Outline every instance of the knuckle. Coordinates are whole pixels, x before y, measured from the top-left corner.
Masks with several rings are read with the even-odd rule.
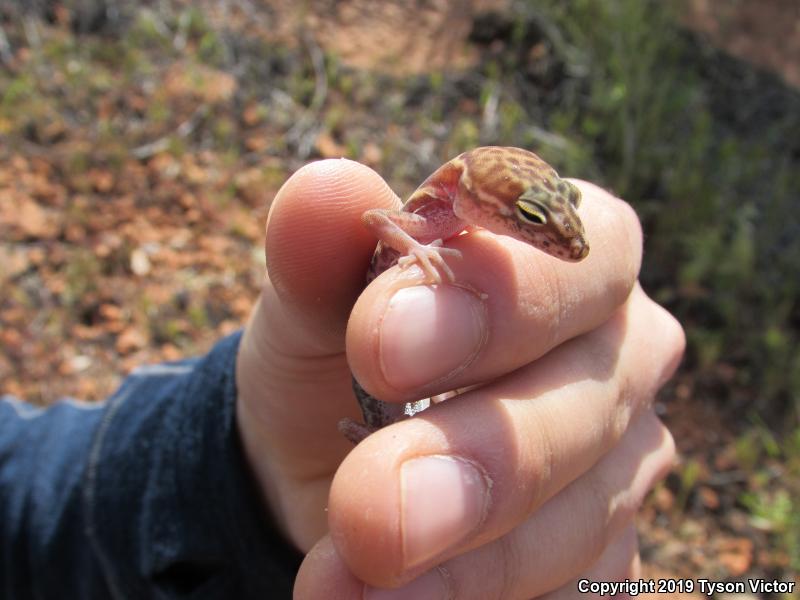
[[[511,537],[505,537],[500,540],[499,549],[499,560],[500,564],[498,569],[501,578],[501,582],[498,586],[497,598],[499,600],[513,597],[513,590],[517,590],[519,582],[521,570],[520,555],[517,545],[513,542]]]
[[[585,533],[586,555],[595,558],[600,556],[612,538],[612,520],[619,516],[618,511],[622,509],[622,505],[617,505],[612,501],[615,491],[610,489],[606,482],[599,478],[590,477],[586,483],[582,506],[583,510],[578,511],[579,517],[576,521],[576,526],[581,527]]]
[[[546,500],[545,491],[551,488],[550,484],[556,465],[558,450],[552,431],[548,425],[552,421],[546,414],[543,418],[533,420],[525,425],[525,436],[536,441],[536,451],[531,453],[528,458],[519,460],[529,461],[525,468],[528,472],[528,478],[533,484],[529,486],[528,496],[525,502],[525,515],[533,514]]]

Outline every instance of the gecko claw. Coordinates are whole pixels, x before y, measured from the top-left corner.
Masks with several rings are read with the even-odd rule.
[[[455,281],[455,275],[444,259],[445,255],[455,258],[461,258],[462,254],[459,250],[443,247],[441,238],[427,245],[420,244],[416,247],[411,249],[406,256],[401,257],[398,261],[398,266],[404,270],[417,263],[425,275],[425,282],[431,284],[439,284],[443,282],[442,274],[447,282]]]

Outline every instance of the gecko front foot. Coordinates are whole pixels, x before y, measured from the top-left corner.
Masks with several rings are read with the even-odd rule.
[[[398,266],[404,270],[415,264],[419,265],[425,276],[424,283],[435,284],[442,284],[442,273],[446,280],[451,282],[455,280],[454,273],[444,260],[445,255],[455,258],[461,258],[462,254],[459,250],[443,247],[443,241],[439,239],[427,245],[418,244],[405,255],[398,260]]]

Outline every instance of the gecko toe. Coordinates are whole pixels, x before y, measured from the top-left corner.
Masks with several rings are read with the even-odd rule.
[[[440,268],[445,274],[447,280],[452,284],[455,280],[455,276],[451,268],[444,262],[441,263]]]
[[[461,258],[463,254],[458,250],[441,246],[441,240],[437,240],[429,245],[421,245],[409,251],[409,253],[398,260],[398,266],[403,270],[415,264],[419,266],[424,275],[423,281],[428,284],[440,284],[444,281],[451,282],[455,281],[455,275],[446,262],[444,257]]]
[[[461,251],[453,248],[448,248],[444,247],[439,250],[439,254],[444,256],[448,256],[453,258],[460,259],[464,257]]]

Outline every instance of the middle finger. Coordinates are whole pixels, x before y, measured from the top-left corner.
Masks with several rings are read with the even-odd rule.
[[[587,469],[616,444],[638,412],[676,366],[682,350],[682,333],[673,318],[648,299],[638,287],[624,307],[602,327],[558,347],[542,359],[490,384],[434,407],[420,416],[380,430],[361,443],[342,463],[331,488],[329,522],[335,543],[353,571],[363,579],[381,587],[401,582],[441,559],[459,554],[503,536]]]

